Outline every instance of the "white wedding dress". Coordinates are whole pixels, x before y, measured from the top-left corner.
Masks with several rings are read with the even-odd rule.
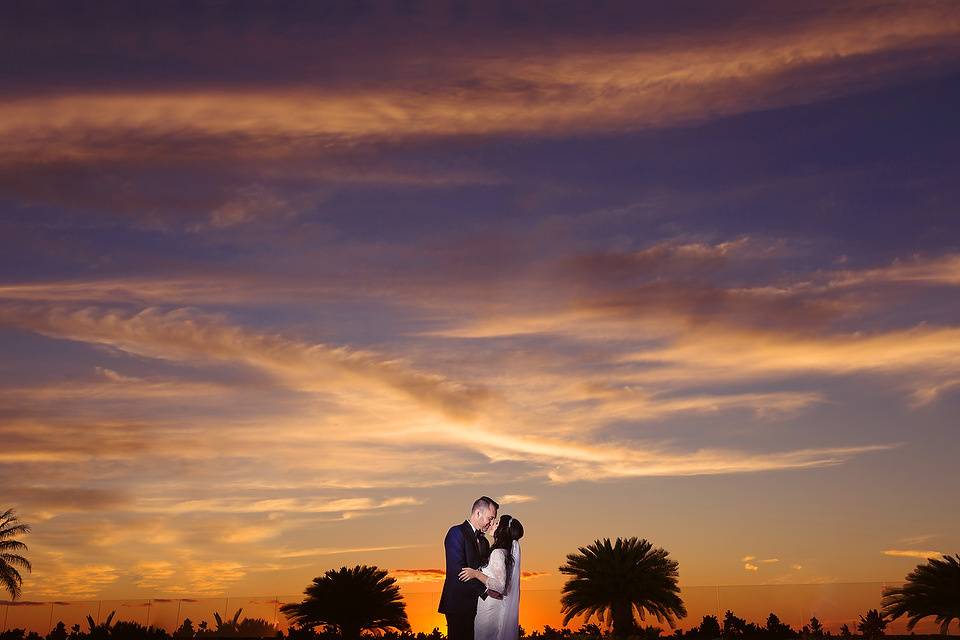
[[[492,550],[488,564],[480,570],[488,577],[487,588],[504,594],[503,600],[490,597],[479,600],[475,623],[475,640],[517,640],[519,636],[520,559],[520,547],[518,541],[513,541],[511,552],[514,560],[509,582],[504,593],[506,578],[506,550],[500,548]]]

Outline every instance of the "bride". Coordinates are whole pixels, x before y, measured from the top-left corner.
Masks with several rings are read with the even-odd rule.
[[[508,515],[502,515],[494,534],[494,540],[488,564],[479,570],[465,568],[459,575],[460,580],[465,581],[475,578],[486,584],[488,597],[479,601],[474,624],[475,640],[517,640],[519,635],[520,557],[520,548],[519,541],[523,534],[523,528],[520,522]]]

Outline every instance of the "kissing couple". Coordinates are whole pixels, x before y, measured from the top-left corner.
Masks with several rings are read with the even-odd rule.
[[[499,505],[492,499],[483,495],[474,502],[468,519],[461,524],[451,527],[447,533],[444,542],[446,573],[438,611],[446,615],[448,640],[517,640],[519,636],[520,548],[519,541],[523,535],[523,527],[517,519],[505,514],[497,518]],[[494,530],[492,547],[487,540],[485,534],[490,527]]]

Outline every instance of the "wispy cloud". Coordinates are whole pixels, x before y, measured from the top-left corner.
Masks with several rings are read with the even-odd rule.
[[[935,558],[943,555],[940,551],[920,550],[908,550],[888,549],[883,551],[883,555],[894,557],[917,558],[922,559]]]
[[[297,146],[296,140],[335,141],[341,139],[516,133],[553,133],[661,126],[844,93],[854,86],[907,71],[915,64],[908,52],[922,45],[927,56],[934,52],[948,58],[960,26],[954,12],[937,5],[916,3],[905,7],[832,15],[829,19],[808,22],[791,31],[751,32],[752,36],[730,40],[704,39],[694,45],[689,39],[665,37],[654,47],[640,49],[623,42],[594,42],[590,50],[575,46],[541,54],[514,53],[507,64],[501,56],[450,57],[437,67],[433,85],[446,85],[444,91],[425,91],[419,86],[341,87],[321,92],[282,86],[268,92],[235,89],[124,91],[24,97],[0,105],[1,129],[12,157],[121,159],[131,154],[131,141],[165,137],[250,138],[249,151],[273,157]],[[885,55],[884,64],[872,67],[857,63],[865,58]],[[127,144],[103,144],[109,133]],[[454,84],[454,78],[474,78],[473,84]],[[139,153],[156,153],[147,143]]]
[[[337,513],[364,512],[401,506],[420,505],[422,501],[412,497],[398,497],[378,501],[370,498],[340,498],[325,500],[321,499],[277,498],[262,500],[251,500],[246,497],[231,499],[206,499],[177,502],[166,499],[140,502],[140,510],[164,513],[187,513],[192,512],[215,513],[274,513],[281,512],[304,513]]]
[[[954,370],[960,330],[950,327],[942,328],[919,326],[911,329],[891,331],[873,335],[851,334],[820,337],[816,338],[783,334],[729,330],[690,332],[669,346],[635,353],[627,357],[627,361],[657,364],[661,368],[643,377],[682,376],[681,370],[694,367],[694,360],[701,366],[706,362],[711,375],[731,379],[812,372],[839,375],[860,372],[880,373],[925,368],[941,372]]]
[[[337,380],[351,384],[372,384],[384,391],[393,391],[457,416],[472,415],[487,396],[485,389],[467,387],[437,375],[422,373],[393,360],[368,352],[319,344],[308,344],[273,335],[250,332],[216,317],[185,309],[165,311],[151,307],[135,313],[115,309],[50,307],[29,307],[10,305],[0,308],[0,323],[26,328],[47,335],[105,345],[134,354],[165,360],[181,360],[191,362],[214,361],[248,366],[262,370],[306,389],[328,388]]]
[[[153,561],[144,561],[137,563],[132,570],[138,575],[136,586],[146,589],[157,589],[167,580],[176,574],[176,570],[172,562],[164,560],[155,560]]]
[[[34,562],[36,566],[30,577],[30,592],[40,596],[78,598],[90,598],[99,594],[101,590],[117,581],[121,576],[121,570],[113,564],[85,562],[74,562],[63,559],[54,554],[46,557],[44,563]]]
[[[318,556],[326,556],[365,553],[384,551],[405,550],[419,547],[421,545],[393,545],[389,546],[347,547],[320,547],[281,551],[276,556],[280,558],[298,558]]]
[[[521,580],[533,580],[538,578],[547,576],[552,575],[548,572],[536,571],[522,571],[521,574]]]
[[[960,285],[960,255],[952,252],[938,257],[922,257],[916,256],[908,260],[898,260],[887,266],[883,267],[853,271],[840,271],[830,275],[829,284],[836,287],[857,286],[874,283],[899,283],[955,286]]]

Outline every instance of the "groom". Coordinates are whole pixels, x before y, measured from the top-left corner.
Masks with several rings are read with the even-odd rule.
[[[478,598],[487,598],[486,588],[481,581],[474,579],[464,582],[459,580],[459,573],[466,567],[477,569],[486,561],[485,555],[489,557],[489,544],[483,534],[496,518],[499,505],[489,497],[483,496],[474,501],[469,519],[450,528],[444,540],[446,564],[446,573],[438,611],[446,615],[449,640],[474,640],[474,619],[476,615]]]

